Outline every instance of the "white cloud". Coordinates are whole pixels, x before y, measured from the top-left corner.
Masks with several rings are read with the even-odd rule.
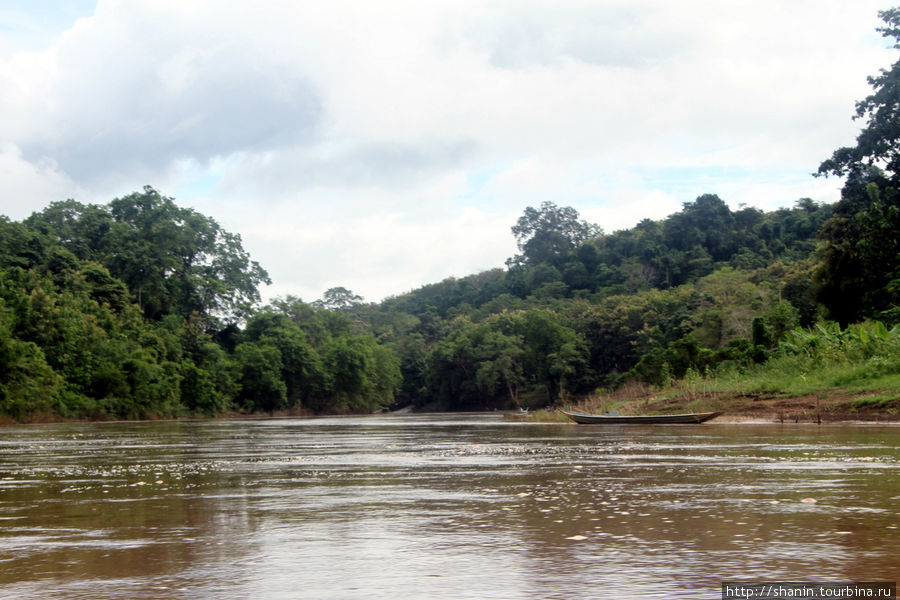
[[[45,159],[32,162],[23,159],[20,150],[13,144],[4,141],[0,146],[0,187],[2,194],[3,214],[12,219],[20,220],[28,216],[36,206],[45,206],[51,202],[79,195],[80,186],[58,170],[52,160]]]
[[[549,200],[576,208],[611,232],[644,218],[664,218],[701,193],[716,193],[734,206],[745,203],[771,209],[805,196],[828,201],[836,199],[839,182],[808,177],[835,147],[852,142],[859,125],[850,121],[854,102],[869,93],[865,77],[892,62],[894,54],[874,31],[884,1],[625,1],[537,0],[417,2],[243,2],[159,0],[100,0],[95,7],[61,1],[70,21],[44,26],[41,13],[0,13],[0,29],[31,32],[0,38],[0,212],[17,219],[57,198],[104,201],[151,184],[242,234],[247,248],[271,273],[276,283],[266,294],[295,293],[311,300],[333,285],[343,285],[373,300],[436,280],[496,266],[516,251],[509,229],[525,206]]]

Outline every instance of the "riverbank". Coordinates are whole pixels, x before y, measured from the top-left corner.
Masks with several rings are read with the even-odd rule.
[[[700,392],[679,388],[655,390],[645,386],[631,385],[607,395],[593,395],[564,405],[586,413],[601,413],[612,410],[624,415],[649,414],[674,414],[690,412],[722,412],[716,421],[745,422],[781,422],[804,423],[827,422],[900,422],[900,392],[889,391],[862,393],[851,393],[841,390],[830,390],[803,396],[790,396],[775,394],[740,394],[717,392]],[[316,414],[304,409],[293,409],[280,411],[260,413],[229,411],[215,417],[186,416],[173,419],[162,419],[152,416],[142,421],[171,420],[195,420],[279,418],[305,418],[339,416],[336,414]],[[533,422],[570,422],[561,412],[536,409],[524,414],[510,413],[508,418]],[[56,415],[47,415],[27,421],[17,421],[0,414],[0,425],[33,424],[86,421],[111,422],[111,419],[64,419]],[[391,414],[403,414],[412,412],[409,406]],[[354,415],[344,413],[340,416],[362,416],[364,412]]]
[[[669,414],[716,411],[724,413],[716,420],[722,421],[805,422],[900,422],[900,392],[889,390],[879,392],[853,393],[838,389],[801,396],[788,396],[776,394],[742,394],[715,392],[697,392],[689,389],[675,388],[654,391],[640,386],[633,386],[607,395],[590,396],[570,406],[581,411],[591,413],[614,411],[624,414]],[[534,420],[556,420],[556,416],[566,419],[563,415],[539,415],[536,410]]]

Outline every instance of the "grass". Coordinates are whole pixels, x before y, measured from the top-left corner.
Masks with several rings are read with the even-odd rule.
[[[610,393],[594,394],[570,405],[590,414],[616,410],[622,414],[670,414],[674,412],[722,411],[728,414],[776,417],[782,420],[854,419],[859,418],[900,420],[900,325],[890,330],[878,322],[867,322],[841,330],[835,325],[821,325],[809,330],[798,330],[785,337],[777,353],[764,363],[741,369],[735,367],[705,374],[690,370],[685,377],[661,388],[633,382]]]
[[[870,408],[882,409],[891,407],[891,405],[897,403],[900,398],[900,394],[875,394],[854,399],[851,404],[853,408],[857,409]]]
[[[839,356],[829,360],[801,355],[783,355],[749,369],[710,373],[706,377],[694,372],[661,388],[636,384],[609,394],[591,396],[578,403],[578,408],[587,412],[600,412],[616,410],[623,414],[668,414],[680,412],[696,412],[719,411],[735,416],[749,416],[779,420],[852,420],[863,418],[894,420],[900,418],[900,356],[859,357],[854,359]]]
[[[700,378],[687,378],[678,385],[691,393],[717,392],[738,395],[768,394],[789,397],[828,393],[836,389],[859,394],[877,392],[885,390],[900,390],[900,361],[896,357],[891,361],[844,361],[826,362],[814,361],[801,357],[791,356],[772,359],[766,363],[743,372],[735,370]]]

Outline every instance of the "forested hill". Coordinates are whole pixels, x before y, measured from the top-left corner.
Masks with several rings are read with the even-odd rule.
[[[604,235],[598,226],[581,221],[576,210],[547,202],[527,209],[512,229],[522,253],[508,260],[507,267],[433,284],[375,305],[354,304],[346,310],[368,323],[379,340],[394,347],[402,358],[403,383],[400,399],[437,408],[472,409],[487,406],[542,405],[620,383],[627,376],[654,383],[692,368],[760,362],[784,331],[814,323],[825,309],[816,300],[817,234],[831,217],[834,208],[801,198],[794,207],[767,213],[747,206],[733,212],[718,196],[707,194],[685,204],[683,210],[660,221],[645,220],[630,229]]]
[[[150,187],[102,206],[67,201],[55,203],[19,224],[0,217],[0,415],[17,420],[65,418],[140,418],[219,414],[229,410],[253,412],[303,408],[309,411],[371,411],[391,403],[400,379],[397,356],[348,315],[287,297],[260,310],[258,286],[269,276],[243,249],[240,236],[224,231],[213,219],[183,208]]]
[[[514,298],[536,300],[581,298],[596,302],[613,295],[633,294],[653,289],[664,290],[691,283],[724,267],[748,271],[779,263],[792,264],[808,260],[816,247],[818,232],[832,214],[832,205],[819,205],[809,199],[799,199],[793,209],[785,208],[769,213],[748,206],[733,212],[717,195],[707,194],[685,204],[683,210],[661,221],[644,220],[631,229],[604,235],[598,227],[579,220],[577,210],[545,201],[539,209],[528,208],[513,229],[522,253],[508,260],[506,269],[497,269],[459,279],[449,279],[385,301],[380,308],[390,311],[398,310],[419,316],[430,313],[446,317],[462,308],[467,311],[491,303],[485,310],[492,311]]]
[[[739,360],[758,359],[765,339],[749,340],[754,316],[776,331],[815,320],[818,309],[810,293],[815,237],[833,210],[803,199],[793,208],[766,213],[747,207],[734,212],[715,195],[703,195],[675,215],[608,235],[579,219],[577,210],[548,203],[527,210],[512,229],[522,252],[501,269],[437,283],[372,306],[342,287],[329,290],[323,300],[311,304],[283,297],[260,309],[258,288],[269,276],[242,248],[240,236],[224,231],[213,219],[182,207],[150,187],[102,206],[66,201],[55,203],[19,223],[0,218],[0,412],[13,419],[68,418],[140,418],[245,411],[363,412],[407,404],[450,410],[542,404],[614,383],[646,356],[676,343]],[[659,374],[638,373],[647,380]]]
[[[900,314],[900,61],[870,80],[874,93],[857,104],[857,116],[866,122],[854,146],[839,148],[819,166],[819,175],[845,178],[840,201],[831,207],[800,198],[792,207],[765,213],[749,206],[733,210],[715,194],[703,194],[669,217],[610,234],[580,219],[577,209],[549,203],[527,208],[511,229],[521,253],[491,271],[429,285],[378,304],[367,304],[346,288],[333,288],[313,304],[288,296],[260,308],[258,286],[269,281],[266,271],[243,250],[240,236],[222,229],[213,219],[182,207],[150,187],[102,206],[59,201],[19,223],[0,216],[0,417],[13,420],[68,418],[138,418],[220,414],[227,411],[364,412],[405,405],[447,410],[549,405],[631,380],[659,386],[691,373],[745,375],[759,365],[785,358],[792,377],[798,367],[809,373],[851,357],[860,365],[853,376],[886,381],[896,389],[900,358]],[[900,46],[900,9],[880,12],[887,26],[878,31]],[[816,324],[823,339],[796,330]],[[847,331],[839,328],[866,320],[882,321]]]
[[[581,220],[575,209],[549,203],[527,208],[512,228],[521,252],[499,269],[429,285],[378,304],[368,304],[345,288],[334,288],[313,304],[289,296],[259,308],[258,285],[269,280],[266,272],[243,251],[240,236],[222,230],[216,222],[148,188],[102,206],[57,202],[19,223],[0,220],[0,413],[16,420],[55,418],[137,418],[220,414],[227,411],[365,412],[404,405],[447,410],[544,406],[632,379],[659,384],[693,369],[743,368],[766,360],[786,332],[839,312],[856,320],[877,315],[890,321],[895,314],[883,302],[886,284],[855,249],[850,258],[840,248],[862,248],[888,225],[877,220],[884,208],[850,193],[835,207],[801,199],[794,206],[767,213],[747,206],[734,211],[715,195],[702,195],[665,219],[608,234]],[[847,188],[871,196],[888,183],[875,171]],[[861,300],[848,304],[842,286],[851,275]],[[883,279],[897,264],[877,263]],[[847,269],[848,257],[868,268]],[[847,228],[848,210],[856,226]]]

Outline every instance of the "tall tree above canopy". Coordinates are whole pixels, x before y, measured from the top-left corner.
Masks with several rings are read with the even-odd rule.
[[[900,59],[887,70],[882,69],[880,75],[868,77],[868,81],[875,92],[857,103],[855,119],[866,119],[867,123],[858,136],[855,146],[839,148],[819,166],[817,174],[842,176],[858,172],[864,167],[873,166],[883,167],[893,178],[900,174]],[[894,39],[894,49],[900,49],[900,7],[878,12],[886,26],[876,28],[885,38]]]
[[[508,261],[509,265],[526,263],[534,265],[544,262],[551,262],[576,250],[578,246],[587,240],[602,234],[600,227],[580,219],[578,211],[571,207],[558,207],[554,202],[544,201],[538,210],[528,206],[511,230],[517,241],[518,248],[523,254]]]
[[[226,231],[213,219],[188,208],[183,208],[147,185],[143,190],[114,200],[106,206],[84,206],[72,200],[53,204],[42,212],[32,215],[25,223],[75,253],[79,258],[101,262],[113,275],[126,283],[148,318],[157,320],[169,314],[188,316],[193,313],[234,321],[246,316],[251,306],[260,300],[258,284],[271,282],[267,273],[243,248],[240,236]]]
[[[696,198],[695,202],[684,202],[682,212],[671,215],[665,223],[665,239],[670,247],[687,252],[696,246],[704,247],[714,260],[721,261],[728,260],[734,252],[733,243],[734,216],[727,204],[714,194],[705,194]]]
[[[220,316],[228,320],[240,319],[247,315],[251,306],[260,300],[258,284],[271,282],[265,270],[243,250],[241,236],[223,230],[216,221],[191,209],[178,207],[171,198],[164,196],[148,185],[141,192],[113,200],[108,206],[115,223],[112,230],[113,246],[119,250],[109,256],[110,269],[124,280],[139,297],[148,317],[154,318],[173,313],[186,316],[194,312],[208,316]]]
[[[314,305],[322,307],[332,311],[347,311],[359,305],[363,302],[364,298],[343,287],[333,287],[324,292],[322,300],[314,303]]]
[[[888,70],[867,79],[875,92],[856,104],[856,118],[864,118],[868,121],[857,138],[855,146],[838,148],[818,169],[818,175],[848,176],[831,218],[823,226],[819,237],[825,241],[822,267],[817,274],[819,300],[827,306],[832,316],[844,325],[866,317],[878,317],[893,321],[900,320],[897,307],[900,302],[900,244],[896,238],[900,227],[900,59]],[[900,49],[900,7],[878,12],[886,26],[877,29],[884,37],[894,39],[894,49]]]

